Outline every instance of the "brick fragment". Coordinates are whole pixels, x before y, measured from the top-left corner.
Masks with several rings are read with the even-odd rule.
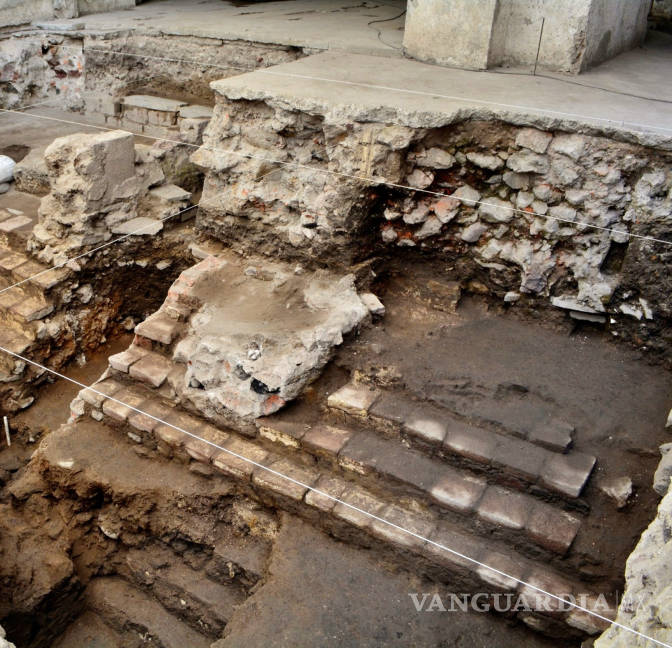
[[[128,374],[129,369],[132,364],[146,355],[147,351],[144,349],[135,345],[131,345],[129,348],[122,352],[109,356],[108,361],[109,365],[114,369]]]
[[[308,487],[313,485],[318,480],[318,472],[303,468],[286,459],[281,459],[270,464],[272,469],[297,481],[302,483],[300,484],[256,466],[253,471],[252,480],[255,485],[282,495],[296,501],[301,501],[308,491]]]
[[[329,407],[337,409],[359,416],[366,416],[369,409],[379,396],[379,392],[363,385],[350,382],[328,397],[327,403]]]
[[[325,425],[319,425],[306,432],[302,439],[302,445],[311,451],[330,456],[336,456],[351,437],[353,432],[347,430]]]
[[[170,360],[158,354],[148,352],[145,356],[130,366],[129,373],[132,377],[149,384],[156,388],[161,387],[172,367]]]

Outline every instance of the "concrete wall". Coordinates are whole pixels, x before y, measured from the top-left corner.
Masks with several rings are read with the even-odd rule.
[[[412,57],[442,65],[472,69],[482,69],[487,66],[488,54],[493,22],[498,0],[408,0],[404,39],[404,47]]]
[[[645,36],[651,0],[487,0],[475,2],[471,0],[409,0],[404,39],[405,52],[411,57],[444,65],[475,69],[499,66],[533,66],[537,55],[542,17],[545,21],[538,64],[543,68],[564,72],[577,73],[638,45]]]
[[[487,67],[530,65],[534,65],[537,53],[543,18],[544,22],[541,46],[539,50],[539,63],[541,67],[570,72],[578,71],[577,64],[581,61],[585,42],[585,30],[590,10],[591,0],[499,0],[493,28]]]
[[[583,59],[581,69],[586,69],[591,66],[596,65],[620,53],[636,47],[643,41],[646,35],[648,14],[651,6],[650,0],[592,0],[586,31],[586,49]]]

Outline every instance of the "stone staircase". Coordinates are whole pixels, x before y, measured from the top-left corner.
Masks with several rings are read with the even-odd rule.
[[[89,417],[117,431],[146,450],[192,465],[200,465],[236,482],[242,492],[267,504],[296,513],[340,537],[382,550],[410,568],[445,582],[457,582],[470,591],[500,591],[520,595],[531,604],[534,590],[350,508],[344,502],[560,596],[572,596],[590,607],[600,589],[599,578],[581,568],[587,556],[572,549],[589,509],[580,497],[596,458],[564,447],[560,435],[522,439],[462,421],[442,408],[351,381],[314,406],[322,412],[317,422],[281,412],[257,418],[254,424],[224,424],[211,409],[195,407],[182,390],[191,359],[179,350],[190,322],[202,309],[194,286],[220,264],[210,256],[182,274],[173,285],[162,308],[136,327],[135,342],[125,351],[109,358],[110,366],[94,387],[99,393],[83,389],[72,405],[73,418]],[[557,602],[549,598],[545,612],[520,612],[520,618],[532,627],[550,633],[596,633],[605,624],[577,610],[558,610]],[[588,559],[594,565],[601,561],[597,547]],[[341,503],[310,490],[310,486],[337,498]],[[284,474],[301,483],[289,481],[274,473]]]

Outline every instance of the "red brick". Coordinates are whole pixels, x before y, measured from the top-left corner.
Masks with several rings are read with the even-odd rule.
[[[581,525],[581,520],[577,517],[543,502],[536,502],[526,526],[528,535],[539,545],[554,552],[564,555],[571,545]]]
[[[352,435],[351,431],[341,429],[330,426],[323,425],[319,425],[306,432],[301,441],[303,446],[312,451],[330,456],[337,455]]]
[[[433,499],[442,506],[463,513],[472,513],[486,488],[486,481],[467,475],[463,475],[448,468],[439,481],[432,487],[430,494]]]
[[[591,473],[596,461],[594,456],[574,451],[566,455],[551,453],[541,470],[542,476],[542,483],[549,488],[568,496],[575,498],[580,495]]]
[[[465,457],[481,463],[490,463],[496,446],[497,439],[497,435],[488,431],[473,427],[456,425],[450,428],[444,442],[444,448],[451,452]]]
[[[524,528],[530,513],[530,498],[520,493],[516,493],[496,486],[490,486],[486,491],[477,509],[478,516],[491,524],[517,530]]]
[[[157,388],[161,386],[165,380],[172,367],[170,360],[158,354],[148,352],[145,356],[130,366],[129,373],[132,377],[149,384]]]

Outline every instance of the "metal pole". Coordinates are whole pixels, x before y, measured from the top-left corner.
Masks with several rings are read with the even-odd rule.
[[[11,446],[10,430],[7,416],[3,416],[3,420],[5,433],[7,444],[9,446]]]
[[[536,56],[534,68],[533,75],[536,75],[537,67],[542,39],[543,33],[544,28],[545,18],[542,18],[537,51]]]

